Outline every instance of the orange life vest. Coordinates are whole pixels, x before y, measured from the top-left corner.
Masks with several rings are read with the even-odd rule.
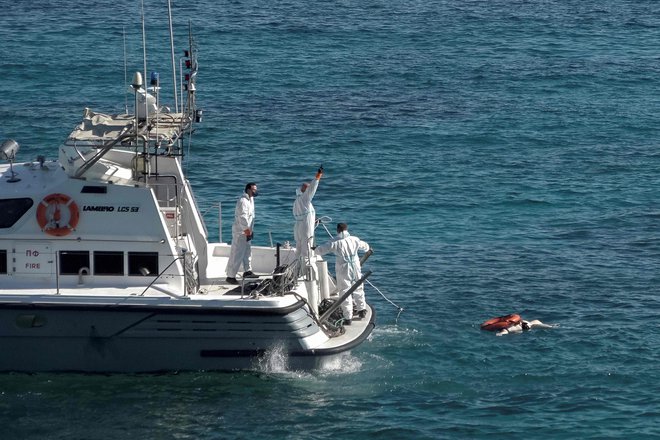
[[[480,329],[488,331],[499,331],[522,323],[522,318],[517,314],[508,315],[494,318],[488,320],[481,324]]]

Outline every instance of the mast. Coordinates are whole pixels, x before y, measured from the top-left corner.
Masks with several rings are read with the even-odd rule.
[[[179,109],[178,107],[177,84],[177,76],[175,60],[175,52],[174,45],[173,28],[171,6],[171,0],[168,0],[169,29],[170,33],[171,60],[172,65],[173,83],[173,88],[175,108],[175,112],[178,113]]]

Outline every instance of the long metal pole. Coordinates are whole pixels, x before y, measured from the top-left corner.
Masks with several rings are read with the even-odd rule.
[[[173,75],[174,97],[175,107],[175,111],[177,114],[179,110],[178,107],[177,84],[177,74],[175,60],[174,42],[173,31],[172,15],[171,6],[171,0],[168,0],[168,7],[169,23],[170,37],[171,53],[172,71]]]
[[[58,295],[60,294],[59,283],[59,258],[59,251],[56,251],[55,254],[56,277],[56,294]]]
[[[218,233],[219,237],[218,241],[219,243],[223,243],[222,230],[222,206],[221,201],[218,205]]]
[[[145,19],[144,4],[144,0],[142,0],[141,21],[142,19],[142,32],[143,54],[144,81],[147,81],[148,76],[147,75],[147,55],[146,40]],[[147,88],[145,82],[145,119],[149,120],[148,119],[148,115],[147,100],[146,101],[147,95]]]
[[[145,83],[144,88],[145,89],[144,102],[146,135],[145,141],[143,144],[143,172],[145,180],[145,184],[148,184],[148,180],[149,174],[147,168],[149,161],[148,149],[149,147],[149,142],[148,138],[149,134],[149,120],[148,97],[149,97],[148,88],[146,84],[147,78],[147,57],[145,20],[146,20],[144,9],[144,0],[142,0],[142,29],[143,51],[144,73],[144,79]],[[137,138],[136,140],[136,154],[137,152]],[[137,119],[137,111],[136,113],[136,121]]]
[[[128,84],[127,81],[127,60],[126,45],[126,41],[125,26],[122,31],[123,35],[123,39],[124,59],[124,70],[125,82],[124,86],[125,90]],[[128,101],[127,94],[125,91],[125,113],[128,114]]]
[[[371,275],[372,271],[366,271],[360,279],[333,304],[330,307],[320,318],[319,320],[322,324],[337,308],[339,308],[341,304],[345,300]]]
[[[360,265],[363,265],[369,257],[373,254],[373,250],[371,249],[369,249],[362,257],[360,260]]]

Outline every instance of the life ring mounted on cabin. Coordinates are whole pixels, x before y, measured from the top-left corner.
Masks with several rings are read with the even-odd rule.
[[[79,213],[78,206],[72,198],[64,194],[58,193],[54,193],[47,196],[39,203],[36,214],[38,223],[43,232],[50,235],[57,236],[65,236],[71,233],[77,225],[79,220]]]
[[[481,330],[492,331],[499,331],[522,323],[522,318],[517,314],[512,314],[510,315],[502,316],[490,319],[480,325]]]

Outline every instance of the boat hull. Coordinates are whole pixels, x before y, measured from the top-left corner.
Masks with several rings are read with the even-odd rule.
[[[372,331],[375,317],[371,311],[367,320],[358,328],[351,329],[353,335],[342,341],[329,341],[308,312],[303,301],[285,307],[272,309],[246,308],[233,310],[220,307],[196,308],[192,307],[70,304],[40,304],[0,303],[0,371],[43,372],[47,371],[108,373],[115,372],[137,373],[143,372],[259,369],[273,357],[278,357],[289,369],[309,369],[320,368],[364,341]]]

